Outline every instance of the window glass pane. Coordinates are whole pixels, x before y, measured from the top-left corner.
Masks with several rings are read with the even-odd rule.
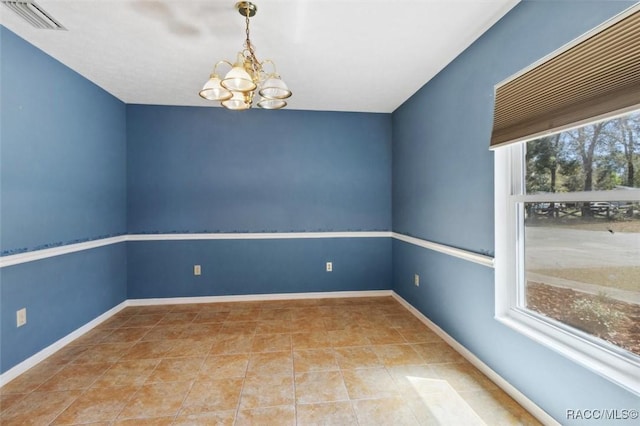
[[[524,308],[537,312],[612,343],[636,355],[640,355],[640,201],[612,202],[561,203],[524,203],[525,219],[525,265]]]
[[[528,142],[526,146],[526,190],[529,194],[623,189],[628,188],[640,188],[640,112],[636,111],[621,117],[584,126]]]

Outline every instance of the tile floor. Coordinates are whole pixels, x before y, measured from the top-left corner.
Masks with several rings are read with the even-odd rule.
[[[0,425],[200,425],[462,425],[539,424],[534,418],[472,366],[391,297],[330,299],[151,306],[127,308],[1,388]]]

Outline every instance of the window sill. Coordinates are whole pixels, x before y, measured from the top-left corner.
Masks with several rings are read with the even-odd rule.
[[[597,344],[589,339],[588,335],[580,336],[581,332],[573,329],[569,332],[559,323],[555,325],[553,320],[549,320],[530,312],[513,308],[495,316],[498,321],[535,341],[557,352],[580,365],[609,380],[635,394],[640,396],[640,362],[631,355],[627,356],[615,347],[608,348],[604,345]]]

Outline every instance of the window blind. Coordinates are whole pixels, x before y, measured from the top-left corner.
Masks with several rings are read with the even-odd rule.
[[[515,77],[497,86],[495,93],[494,122],[490,148],[512,143],[562,130],[577,124],[640,106],[640,9],[639,4],[588,34],[576,42]]]

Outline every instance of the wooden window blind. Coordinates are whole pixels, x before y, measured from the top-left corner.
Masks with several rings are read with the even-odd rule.
[[[515,77],[497,86],[495,93],[494,122],[490,146],[492,148],[558,131],[617,112],[627,111],[640,106],[640,8],[640,3],[576,42]]]

